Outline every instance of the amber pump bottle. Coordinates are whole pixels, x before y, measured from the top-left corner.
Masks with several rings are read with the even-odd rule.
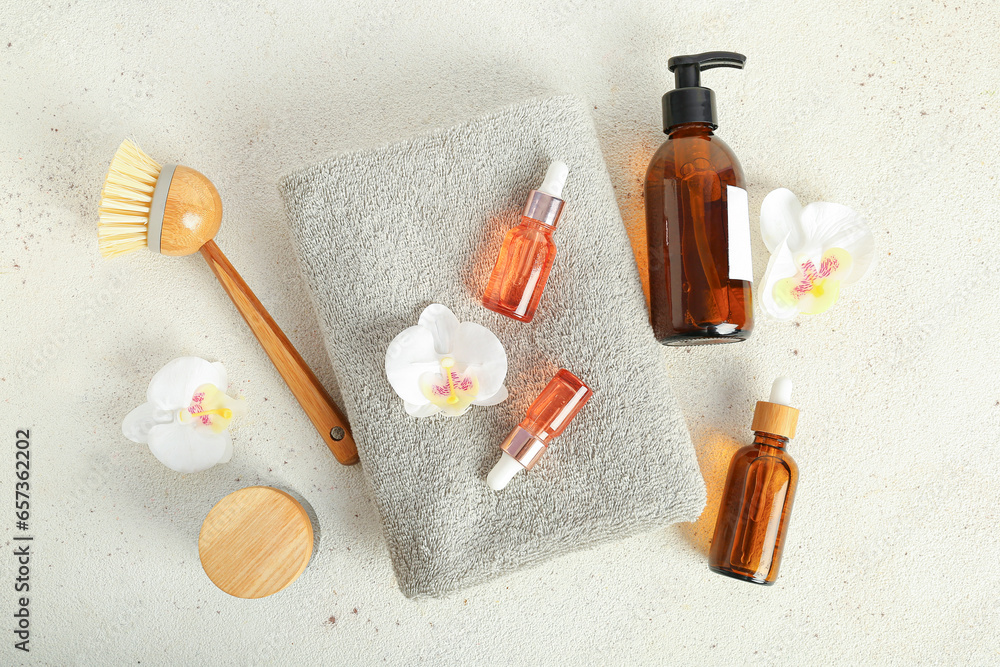
[[[780,377],[774,381],[769,401],[758,401],[751,428],[755,433],[754,443],[737,451],[732,460],[725,485],[709,557],[710,570],[724,575],[757,584],[772,585],[777,577],[798,478],[798,466],[785,450],[790,438],[794,437],[799,411],[789,406],[792,384],[788,378]]]
[[[751,292],[752,274],[748,202],[741,166],[730,148],[712,133],[718,127],[714,91],[700,86],[700,71],[718,67],[743,68],[746,58],[738,52],[709,52],[696,55],[671,57],[667,65],[674,74],[676,88],[662,96],[664,131],[669,137],[655,154],[646,173],[645,192],[650,298],[650,321],[656,337],[663,345],[688,345],[743,341],[748,338],[753,326]]]

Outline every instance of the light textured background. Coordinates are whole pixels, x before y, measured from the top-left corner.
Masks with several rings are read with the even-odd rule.
[[[143,8],[122,2],[0,3],[0,225],[0,434],[0,499],[12,500],[14,429],[32,429],[32,659],[39,664],[326,664],[499,662],[533,664],[994,664],[1000,661],[1000,509],[1000,358],[997,278],[1000,75],[994,61],[1000,7],[988,0],[889,2],[551,2],[543,3],[246,3],[156,2]],[[704,79],[719,94],[722,135],[743,161],[753,212],[770,189],[786,185],[804,199],[844,202],[867,215],[879,243],[879,266],[829,313],[793,324],[760,323],[751,341],[732,347],[662,351],[662,358],[625,361],[667,364],[696,444],[711,499],[701,520],[554,561],[440,601],[410,602],[398,592],[361,471],[335,464],[201,259],[137,255],[107,264],[97,255],[94,228],[100,183],[119,140],[131,135],[155,156],[188,164],[212,176],[227,207],[219,243],[324,380],[333,382],[296,264],[275,183],[281,175],[341,151],[389,143],[532,96],[571,92],[589,99],[622,211],[634,234],[641,228],[641,175],[660,140],[659,96],[671,86],[665,63],[671,54],[733,48],[750,56],[746,71],[712,70]],[[756,587],[713,575],[704,562],[722,476],[733,449],[746,440],[752,407],[777,372],[794,376],[803,417],[792,450],[802,474],[781,575],[773,588]],[[320,519],[323,540],[312,564],[291,588],[265,601],[239,601],[216,590],[197,565],[196,535],[202,518],[219,496],[255,482],[286,487],[308,498]],[[221,360],[254,410],[239,430],[234,461],[198,476],[176,476],[119,434],[120,418],[140,400],[151,372],[181,353]],[[0,613],[11,626],[13,556],[0,556]],[[10,547],[13,507],[0,514],[0,540]],[[0,663],[19,661],[4,630]],[[755,233],[757,279],[767,258]]]

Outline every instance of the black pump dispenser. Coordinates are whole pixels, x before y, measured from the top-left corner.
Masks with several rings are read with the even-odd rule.
[[[676,56],[669,59],[667,68],[675,74],[675,89],[663,94],[662,101],[664,132],[669,133],[672,127],[686,123],[709,123],[713,130],[718,127],[714,95],[713,90],[700,86],[700,71],[718,67],[743,68],[747,57],[736,52],[714,51],[694,55]]]

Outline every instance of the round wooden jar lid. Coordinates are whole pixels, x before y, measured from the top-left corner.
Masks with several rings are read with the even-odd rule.
[[[240,598],[262,598],[284,589],[304,571],[310,559],[314,542],[312,524],[303,506],[287,493],[271,487],[256,486],[244,488],[226,496],[215,505],[205,518],[199,536],[199,555],[204,570],[214,584],[227,593]]]

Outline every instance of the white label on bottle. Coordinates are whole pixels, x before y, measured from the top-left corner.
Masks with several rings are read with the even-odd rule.
[[[753,282],[753,266],[752,262],[748,196],[744,189],[730,185],[727,188],[728,244],[729,274],[729,280],[743,280]]]

